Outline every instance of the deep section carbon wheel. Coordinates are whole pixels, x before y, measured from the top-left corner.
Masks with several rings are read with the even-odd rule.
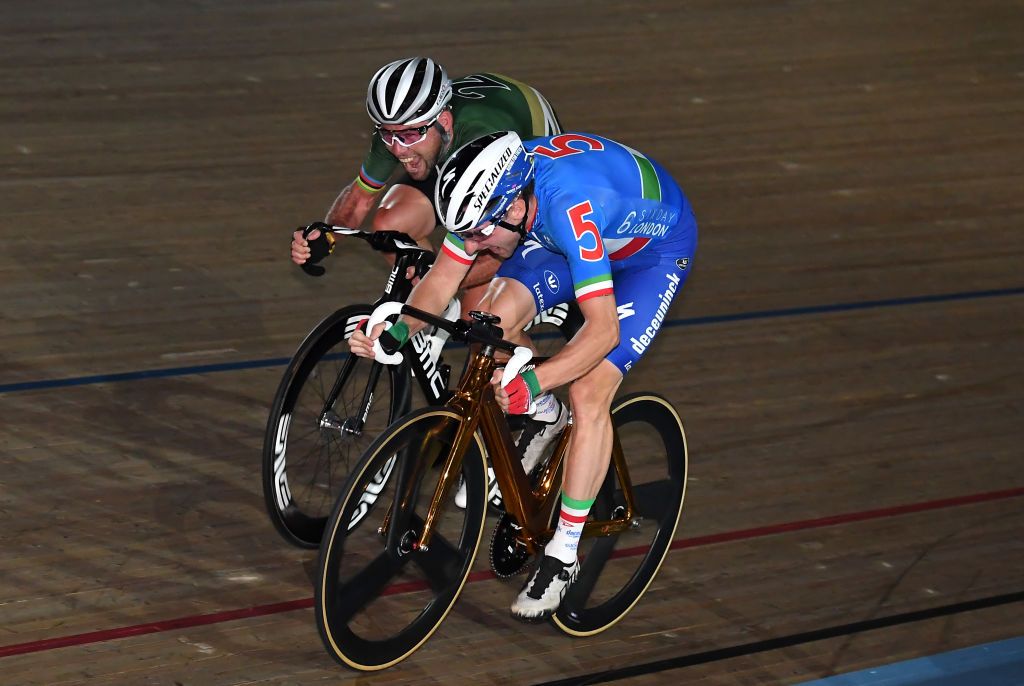
[[[461,420],[448,409],[423,408],[396,422],[372,444],[342,490],[321,543],[314,607],[318,626],[325,648],[334,659],[357,670],[370,671],[392,666],[412,653],[432,635],[453,607],[469,575],[483,531],[486,511],[486,466],[479,434],[472,437],[461,463],[461,474],[467,486],[466,508],[455,507],[456,478],[442,497],[430,544],[424,549],[417,544]],[[379,475],[386,470],[393,473],[384,481]]]
[[[323,320],[304,340],[288,365],[274,397],[264,437],[262,475],[265,503],[272,522],[285,539],[299,547],[314,548],[318,546],[328,518],[347,476],[371,442],[395,419],[408,409],[410,391],[408,370],[405,365],[387,366],[349,354],[346,341],[357,327],[368,318],[373,308],[367,305],[354,305],[340,309]]]
[[[601,632],[618,622],[636,603],[647,589],[668,554],[680,517],[685,494],[688,466],[685,436],[681,420],[669,402],[655,394],[636,393],[617,400],[611,408],[615,430],[615,450],[621,450],[628,468],[638,512],[628,529],[618,535],[584,538],[580,545],[581,570],[578,578],[569,588],[560,608],[552,618],[559,628],[572,635],[585,636]],[[623,512],[625,503],[615,470],[611,467],[591,510],[594,519],[608,520]]]

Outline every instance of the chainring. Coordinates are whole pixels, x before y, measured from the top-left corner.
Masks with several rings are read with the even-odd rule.
[[[492,571],[500,578],[510,578],[524,571],[530,563],[532,556],[517,536],[521,528],[508,513],[503,513],[499,518],[491,537],[489,556]]]

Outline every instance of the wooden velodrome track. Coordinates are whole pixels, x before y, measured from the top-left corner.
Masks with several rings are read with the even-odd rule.
[[[179,3],[12,0],[0,6],[0,207],[3,242],[0,248],[0,684],[538,683],[585,676],[622,683],[784,684],[1024,634],[1024,459],[1024,193],[1024,5],[998,0],[659,2],[373,3],[231,1]],[[610,135],[651,154],[676,173],[693,201],[702,230],[696,268],[657,343],[624,388],[657,390],[677,404],[688,426],[692,476],[679,539],[650,592],[618,627],[591,639],[571,639],[547,625],[521,626],[506,614],[515,587],[484,577],[470,584],[446,624],[415,656],[388,672],[362,676],[340,668],[323,652],[309,607],[315,555],[285,545],[264,514],[259,479],[260,445],[270,399],[288,357],[308,329],[335,306],[372,299],[384,283],[383,261],[360,247],[330,260],[327,278],[307,278],[286,259],[290,229],[321,217],[334,195],[355,174],[370,135],[363,104],[366,80],[378,65],[414,53],[429,53],[456,74],[485,69],[511,74],[548,94],[568,127]]]

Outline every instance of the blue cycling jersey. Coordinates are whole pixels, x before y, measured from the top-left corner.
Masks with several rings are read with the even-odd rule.
[[[607,138],[591,134],[565,133],[524,141],[525,147],[534,153],[535,165],[534,195],[537,202],[537,213],[527,235],[548,250],[564,257],[567,261],[577,301],[612,293],[612,273],[626,267],[642,267],[659,263],[667,257],[691,253],[696,239],[696,225],[690,205],[679,186],[661,166],[640,152]],[[449,233],[444,250],[461,262],[468,263],[472,259],[464,252],[461,239]]]

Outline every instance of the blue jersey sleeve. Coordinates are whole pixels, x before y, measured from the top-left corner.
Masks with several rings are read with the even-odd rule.
[[[602,206],[582,193],[564,192],[549,197],[542,220],[544,235],[550,242],[549,249],[553,247],[567,259],[576,299],[579,303],[589,298],[613,294],[611,267],[601,234],[606,220]]]

